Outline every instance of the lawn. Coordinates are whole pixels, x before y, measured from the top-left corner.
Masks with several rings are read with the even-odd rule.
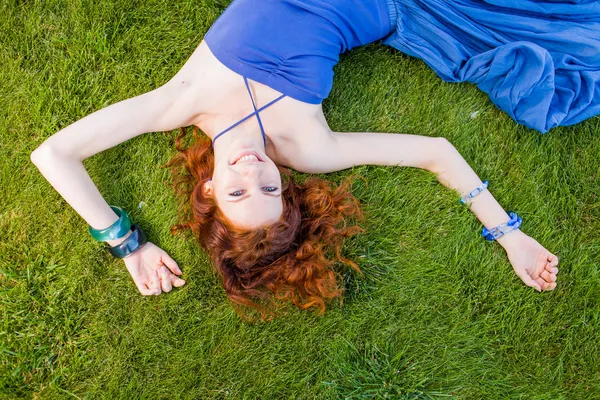
[[[0,332],[0,398],[206,399],[382,399],[600,399],[600,117],[542,134],[514,123],[471,84],[445,84],[423,62],[376,43],[343,55],[335,70],[334,90],[323,106],[332,130],[398,132],[446,137],[455,145],[505,208],[523,215],[523,230],[560,257],[558,286],[553,292],[537,293],[517,279],[501,246],[480,238],[481,223],[457,201],[457,194],[441,186],[431,174],[418,169],[365,166],[322,176],[338,183],[351,174],[364,176],[351,189],[366,213],[365,232],[346,241],[343,254],[359,263],[363,277],[340,265],[345,288],[342,305],[334,301],[323,316],[289,307],[285,316],[268,323],[245,323],[233,310],[208,259],[191,236],[172,236],[168,228],[178,223],[177,204],[166,163],[175,153],[176,131],[143,135],[84,160],[85,167],[108,203],[123,206],[146,231],[150,240],[168,252],[181,266],[187,285],[170,293],[152,297],[141,297],[124,265],[89,235],[85,221],[61,198],[30,161],[29,154],[49,136],[95,110],[158,87],[176,73],[229,2],[224,0],[171,1],[5,0],[0,3],[0,303],[4,323]]]

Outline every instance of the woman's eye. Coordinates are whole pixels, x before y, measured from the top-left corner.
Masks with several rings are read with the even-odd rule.
[[[237,197],[242,195],[246,192],[243,190],[240,190],[230,193],[231,196],[233,196]]]
[[[277,190],[279,188],[275,187],[263,187],[263,190],[269,192],[273,192]]]

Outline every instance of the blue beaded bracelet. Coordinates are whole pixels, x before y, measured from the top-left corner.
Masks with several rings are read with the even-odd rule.
[[[486,190],[488,186],[488,180],[484,181],[483,180],[483,184],[469,193],[469,194],[459,199],[459,203],[466,204],[470,203],[470,200],[478,195],[482,192]]]
[[[129,232],[131,228],[131,224],[130,219],[126,211],[120,207],[114,206],[109,206],[120,218],[110,226],[106,228],[102,229],[95,229],[89,226],[89,231],[93,238],[98,241],[105,241],[114,240],[120,238],[124,236]]]
[[[518,216],[515,212],[509,211],[508,213],[510,220],[506,223],[498,226],[489,230],[484,227],[482,231],[482,236],[488,241],[492,241],[497,239],[501,237],[506,234],[519,229],[522,222],[522,218]]]
[[[147,239],[145,234],[141,228],[135,224],[132,224],[133,233],[123,241],[123,242],[116,246],[109,248],[110,253],[114,256],[118,258],[124,258],[130,255],[134,252],[138,250],[147,243]]]

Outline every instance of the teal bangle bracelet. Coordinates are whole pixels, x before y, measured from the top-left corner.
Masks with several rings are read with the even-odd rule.
[[[120,207],[114,206],[110,206],[113,211],[119,216],[119,219],[113,224],[107,228],[103,229],[95,229],[90,226],[89,231],[91,235],[95,240],[100,241],[105,241],[118,239],[126,235],[130,231],[131,227],[131,222],[129,217],[126,211]]]
[[[138,250],[147,243],[147,239],[145,234],[141,228],[135,224],[132,224],[133,233],[123,241],[123,242],[116,246],[109,248],[110,253],[115,257],[120,258],[124,258],[130,255],[134,252]]]

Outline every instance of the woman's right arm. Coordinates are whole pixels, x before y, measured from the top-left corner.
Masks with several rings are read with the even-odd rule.
[[[183,110],[179,94],[184,92],[171,84],[109,106],[93,113],[64,128],[43,142],[31,155],[31,160],[49,182],[88,224],[95,228],[103,228],[109,226],[119,218],[108,206],[91,180],[82,163],[84,159],[128,140],[143,133],[170,130],[189,125],[194,116]]]
[[[196,95],[191,83],[174,78],[166,84],[156,89],[138,96],[113,104],[89,115],[62,129],[42,143],[31,155],[31,160],[48,181],[80,216],[91,226],[98,229],[106,228],[119,219],[101,195],[84,168],[82,160],[146,132],[167,131],[191,124],[197,114],[194,109]],[[143,294],[156,294],[156,280],[148,278],[149,270],[146,274],[142,271],[140,277],[133,276],[137,286]],[[124,241],[124,237],[107,243],[112,246]],[[165,264],[169,263],[175,271],[179,269],[170,258]],[[146,288],[146,283],[141,280],[151,280],[154,286]],[[166,281],[163,290],[169,285]]]

